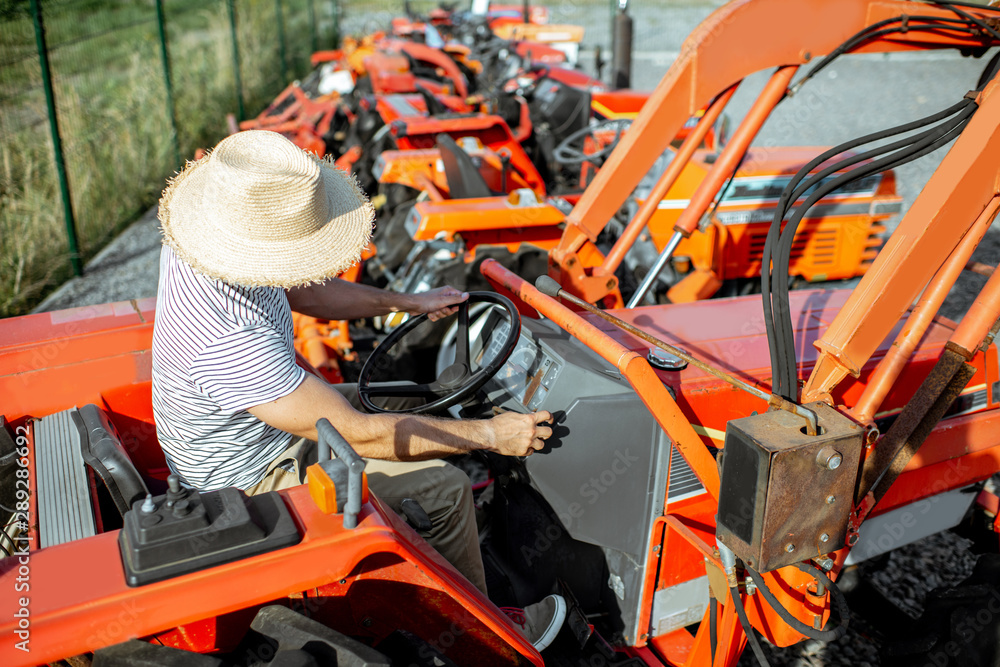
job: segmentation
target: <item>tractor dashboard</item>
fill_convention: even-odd
[[[480,390],[480,397],[490,408],[520,412],[546,410],[554,414],[553,435],[542,450],[523,460],[532,483],[547,501],[569,534],[576,540],[601,547],[607,563],[610,588],[615,592],[627,635],[639,634],[640,603],[648,586],[646,556],[653,547],[654,524],[663,514],[665,500],[675,503],[703,496],[706,492],[682,457],[673,452],[670,440],[630,384],[616,369],[549,320],[522,318],[521,335],[514,350],[496,375]],[[509,325],[499,310],[489,310],[472,325],[471,358],[484,366],[496,355]],[[685,618],[690,606],[686,597],[662,604],[659,613],[663,617]]]

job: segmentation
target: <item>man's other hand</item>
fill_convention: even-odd
[[[467,292],[462,292],[450,286],[444,286],[427,292],[412,294],[412,304],[407,310],[412,316],[426,313],[431,321],[437,321],[458,311],[457,305],[467,300],[469,296]]]
[[[504,412],[492,418],[489,422],[493,428],[494,440],[492,446],[488,448],[502,455],[513,456],[527,456],[545,447],[545,440],[552,435],[551,427],[543,424],[552,422],[552,414],[547,411],[539,411],[528,414],[522,414],[514,412]]]

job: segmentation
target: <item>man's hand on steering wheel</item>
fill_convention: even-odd
[[[494,440],[489,449],[499,454],[507,456],[527,456],[545,447],[545,440],[552,435],[552,427],[543,424],[551,423],[553,417],[549,411],[540,411],[528,414],[522,414],[514,412],[502,412],[491,419],[489,424],[493,427]]]
[[[459,303],[466,301],[469,297],[468,293],[460,291],[450,286],[445,286],[425,292],[413,294],[411,306],[407,308],[407,312],[412,315],[427,314],[429,319],[433,322],[446,317],[457,312]]]
[[[428,313],[412,317],[400,326],[392,330],[373,351],[362,368],[357,381],[360,402],[370,413],[433,413],[458,404],[471,396],[501,369],[512,353],[518,341],[521,328],[520,316],[515,305],[507,298],[494,292],[472,292],[466,295],[450,288],[443,288],[421,296],[425,301],[408,300],[407,307],[420,302]],[[374,377],[392,366],[391,350],[433,315],[443,316],[457,310],[456,352],[454,362],[439,372],[437,378],[430,382],[373,382]],[[471,352],[469,306],[473,301],[489,303],[500,307],[502,315],[477,333],[485,342],[497,331],[498,340],[490,342],[491,354],[486,358],[472,359]],[[372,400],[379,397],[407,397],[423,399],[424,403],[401,409],[387,409]]]

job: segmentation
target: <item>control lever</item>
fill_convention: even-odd
[[[401,503],[401,508],[406,519],[416,530],[423,532],[431,531],[432,526],[431,519],[424,509],[417,501],[412,498],[406,498]]]
[[[363,480],[362,476],[366,463],[326,418],[321,418],[316,425],[318,433],[319,459],[335,484],[340,483],[337,463],[342,465],[341,472],[346,473],[347,491],[347,502],[343,509],[343,528],[354,529],[357,525],[357,516],[361,509]],[[337,461],[330,461],[330,450],[337,456]]]

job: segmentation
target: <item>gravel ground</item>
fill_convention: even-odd
[[[86,265],[83,277],[74,277],[55,291],[38,306],[34,312],[43,312],[73,307],[88,306],[117,301],[155,296],[157,287],[159,253],[161,245],[155,207],[130,226]]]
[[[844,58],[776,110],[755,143],[760,146],[799,145],[828,145],[914,119],[950,105],[974,85],[983,63],[949,54],[873,55]],[[44,311],[155,295],[159,241],[154,212],[150,211],[89,264],[84,277],[71,280],[36,309]],[[973,561],[963,540],[950,534],[940,534],[894,551],[886,568],[870,576],[875,586],[914,616],[919,614],[928,591],[937,586],[952,586],[970,573]],[[718,2],[671,3],[668,10],[644,11],[636,20],[635,89],[652,89],[677,53],[683,40]],[[877,644],[853,629],[845,638],[831,646],[811,641],[784,650],[765,648],[774,666],[861,666],[878,664]],[[586,5],[567,0],[553,6],[553,22],[581,23],[591,28],[580,62],[592,64],[592,51],[586,47],[600,42],[607,49],[607,35],[594,26],[605,26],[609,14],[606,5]],[[944,155],[936,154],[898,170],[899,189],[907,209]],[[986,278],[967,274],[962,277],[941,314],[959,320]],[[728,112],[738,119],[767,78],[761,74],[749,78],[735,97]],[[974,258],[995,265],[1000,259],[1000,227],[995,225]],[[357,19],[347,16],[349,30],[383,25],[388,17],[370,15]],[[739,664],[751,666],[756,663],[748,650]]]
[[[914,619],[920,616],[928,593],[935,588],[954,586],[970,575],[976,559],[968,550],[970,542],[946,531],[892,551],[889,561],[884,568],[868,576],[874,587]],[[872,667],[879,664],[879,644],[861,631],[867,626],[866,622],[852,610],[852,618],[846,635],[838,641],[831,643],[809,640],[785,649],[779,649],[762,641],[762,648],[772,667]],[[757,667],[757,661],[748,647],[740,658],[739,667]]]

